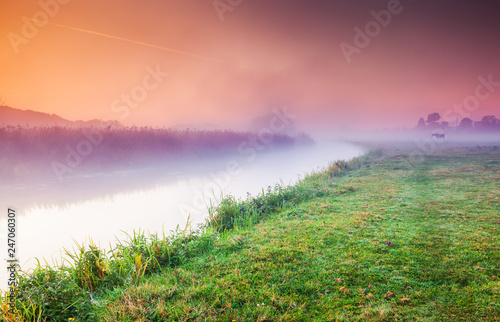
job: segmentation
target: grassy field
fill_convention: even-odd
[[[408,162],[409,150],[404,148],[373,152],[352,162],[335,162],[323,172],[310,175],[295,186],[270,188],[253,199],[242,201],[226,198],[219,208],[212,209],[210,223],[198,236],[181,230],[173,237],[133,235],[123,249],[110,254],[82,249],[72,270],[40,270],[22,281],[19,291],[45,303],[28,304],[27,295],[18,300],[21,314],[64,321],[257,321],[500,321],[500,149],[492,147],[443,147],[419,160]],[[78,294],[57,295],[70,288],[78,289]],[[48,281],[53,290],[42,291]],[[68,305],[55,308],[62,301]]]

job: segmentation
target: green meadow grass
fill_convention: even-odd
[[[26,320],[85,321],[306,321],[500,321],[500,152],[499,148],[442,147],[421,160],[409,159],[410,149],[376,150],[352,161],[332,163],[324,172],[313,173],[294,186],[269,188],[256,197],[241,201],[227,196],[218,207],[212,208],[209,223],[197,234],[181,229],[171,236],[151,236],[138,232],[116,249],[106,254],[95,248],[81,248],[73,256],[73,266],[65,269],[38,269],[30,276],[21,278],[17,308]],[[5,321],[16,321],[5,313],[7,308],[5,300],[2,305]]]

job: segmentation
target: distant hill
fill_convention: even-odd
[[[6,106],[0,106],[0,126],[6,126],[11,125],[15,126],[19,125],[24,127],[47,126],[60,126],[79,127],[83,126],[102,127],[123,127],[118,121],[103,121],[99,120],[79,121],[71,121],[63,118],[55,114],[51,114],[29,110],[21,110]]]

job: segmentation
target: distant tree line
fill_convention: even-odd
[[[428,115],[426,121],[421,116],[416,127],[417,130],[428,129],[435,129],[439,128],[445,130],[451,128],[464,132],[469,131],[485,132],[494,131],[500,131],[500,119],[498,119],[493,115],[489,115],[483,116],[480,121],[474,121],[467,117],[462,119],[453,126],[449,122],[445,121],[438,122],[442,119],[439,113],[432,113]]]

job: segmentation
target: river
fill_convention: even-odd
[[[78,243],[88,243],[89,239],[107,250],[115,241],[126,239],[126,233],[140,230],[159,233],[163,231],[167,233],[178,225],[184,227],[190,214],[192,229],[206,220],[208,204],[220,198],[221,194],[230,194],[240,198],[246,198],[248,193],[255,195],[267,187],[277,183],[292,184],[308,173],[322,169],[332,161],[352,158],[365,152],[361,147],[341,142],[328,142],[309,147],[223,158],[209,162],[193,162],[174,168],[163,169],[159,168],[96,174],[72,177],[62,182],[56,180],[33,184],[27,182],[6,186],[0,186],[1,204],[4,213],[0,219],[0,238],[5,258],[7,258],[7,206],[14,207],[17,212],[17,257],[24,272],[35,266],[37,258],[52,265],[60,263],[64,248],[71,249]],[[5,290],[7,283],[7,271],[2,268],[0,276],[0,287]]]

